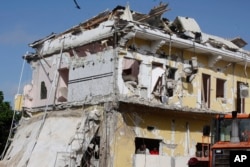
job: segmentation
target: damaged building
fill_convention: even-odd
[[[23,95],[19,95],[17,102],[21,101],[22,105],[16,105],[23,115],[17,128],[14,137],[10,139],[8,150],[4,152],[0,166],[19,167],[25,166],[72,167],[148,167],[152,166],[161,167],[165,166],[178,167],[188,166],[187,163],[190,157],[196,156],[207,159],[210,140],[210,128],[211,118],[218,114],[227,113],[236,110],[242,113],[246,112],[250,106],[248,97],[249,52],[242,48],[247,44],[242,38],[227,39],[204,33],[194,18],[178,16],[172,21],[162,16],[169,9],[167,4],[161,4],[150,10],[148,14],[143,14],[132,10],[128,7],[118,6],[110,11],[106,11],[59,34],[52,34],[29,45],[35,52],[26,54],[22,57],[32,66],[32,82],[24,87]],[[141,145],[145,145],[150,151],[156,148],[156,155],[136,153]]]

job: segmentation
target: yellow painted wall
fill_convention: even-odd
[[[123,167],[132,166],[133,160],[133,156],[135,153],[135,137],[157,139],[162,140],[161,149],[161,154],[167,156],[195,156],[196,146],[197,142],[202,142],[202,134],[203,126],[210,125],[210,122],[213,116],[202,112],[201,97],[203,81],[202,80],[202,74],[210,75],[211,79],[210,98],[210,108],[206,111],[229,112],[236,110],[236,91],[237,81],[245,82],[249,83],[248,74],[250,75],[250,69],[248,68],[244,69],[244,65],[232,64],[221,59],[210,67],[209,66],[211,55],[205,54],[194,53],[190,50],[181,49],[172,47],[170,51],[169,45],[163,45],[157,52],[165,52],[166,58],[161,61],[167,63],[166,65],[179,69],[177,71],[181,77],[181,82],[178,81],[177,86],[174,90],[174,94],[172,98],[170,96],[168,105],[179,104],[181,107],[190,108],[189,112],[163,110],[155,108],[151,109],[144,106],[138,107],[132,107],[128,105],[126,107],[122,107],[115,133],[114,146],[112,151],[117,153],[113,154],[114,166],[119,166]],[[190,60],[193,56],[197,57],[199,67],[194,79],[192,82],[186,82],[183,73],[183,60]],[[216,78],[226,80],[226,85],[225,98],[216,98]],[[137,42],[137,46],[145,46],[150,47],[150,42],[146,42],[145,40],[132,40],[128,43]],[[247,109],[250,108],[250,98],[245,98],[245,112],[250,113]],[[169,54],[176,56],[180,59],[178,62],[170,59]],[[154,126],[156,129],[152,131],[147,130],[147,126]],[[192,112],[192,109],[201,110],[200,114]],[[139,58],[143,60],[143,56]],[[175,146],[175,148],[169,148]]]
[[[162,150],[161,155],[170,156],[188,156],[195,155],[196,147],[197,142],[202,142],[202,129],[204,125],[210,125],[210,118],[206,117],[201,118],[198,116],[186,114],[176,114],[172,111],[160,111],[156,109],[153,110],[145,108],[136,108],[134,109],[127,106],[119,115],[118,123],[117,124],[115,133],[114,146],[112,151],[115,152],[114,157],[114,166],[127,167],[132,166],[133,158],[136,149],[135,146],[135,138],[138,137],[144,138],[157,139],[162,140],[164,144],[161,144],[160,150]],[[147,126],[154,126],[156,129],[152,131],[147,130]],[[175,149],[169,148],[173,145],[177,145]],[[189,127],[189,132],[188,132],[186,127],[187,123]],[[187,137],[188,133],[189,133],[189,137]]]
[[[23,95],[21,94],[17,94],[16,96],[15,94],[14,105],[14,110],[17,111],[22,111],[23,101]]]
[[[209,67],[209,60],[212,55],[195,53],[195,54],[191,51],[183,50],[176,48],[171,48],[171,55],[178,55],[184,59],[182,60],[189,60],[193,57],[196,56],[199,64],[198,72],[194,79],[191,83],[186,82],[182,82],[182,86],[175,89],[175,95],[169,99],[170,104],[176,104],[181,102],[182,106],[185,106],[193,108],[201,108],[200,100],[201,96],[202,84],[202,75],[203,73],[211,76],[210,104],[210,109],[214,111],[223,112],[230,112],[236,109],[236,100],[237,90],[236,92],[237,86],[237,81],[246,83],[250,83],[248,76],[250,73],[250,69],[247,67],[245,72],[244,63],[242,65],[236,64],[235,66],[230,62],[226,62],[225,60],[221,60],[217,62],[211,67]],[[220,98],[216,98],[216,78],[225,80],[226,82],[225,86],[227,90],[225,92],[225,99]],[[245,112],[250,113],[247,109],[250,107],[250,98],[245,98]],[[169,54],[169,46],[162,46],[161,50]],[[182,66],[178,66],[178,72],[182,72]],[[171,60],[170,62],[171,65],[174,64]]]

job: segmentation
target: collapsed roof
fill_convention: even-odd
[[[214,52],[214,49],[217,49],[216,53],[222,54],[217,50],[228,51],[233,58],[235,52],[243,54],[249,56],[250,53],[242,48],[247,44],[242,38],[238,37],[231,40],[216,36],[207,34],[202,31],[199,25],[194,18],[177,16],[175,20],[171,22],[166,18],[162,17],[164,13],[169,10],[168,8],[168,4],[160,3],[159,5],[150,10],[149,14],[144,14],[140,13],[130,10],[129,6],[124,7],[120,6],[115,7],[112,11],[107,10],[80,24],[71,28],[64,32],[60,34],[52,34],[42,39],[36,41],[30,44],[30,47],[37,49],[42,48],[43,43],[47,40],[52,40],[63,36],[68,34],[73,35],[81,34],[83,32],[97,28],[102,23],[107,21],[112,20],[114,24],[110,24],[112,33],[114,33],[114,29],[121,30],[122,35],[126,35],[129,28],[128,27],[136,26],[142,29],[154,30],[162,34],[166,34],[175,39],[181,43],[185,43],[185,45],[192,43],[200,45],[201,50],[205,50],[204,47],[209,48]],[[145,36],[143,32],[139,35]],[[127,42],[122,40],[119,42]]]

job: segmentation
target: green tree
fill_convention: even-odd
[[[2,153],[4,149],[6,142],[8,138],[10,129],[12,122],[12,118],[14,113],[11,107],[9,102],[5,102],[4,99],[4,95],[2,91],[0,91],[0,153]]]

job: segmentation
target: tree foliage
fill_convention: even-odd
[[[12,118],[14,113],[11,107],[9,102],[5,102],[4,99],[4,95],[2,91],[0,91],[0,154],[4,150],[5,144],[7,140],[9,134],[10,126],[11,128]]]

